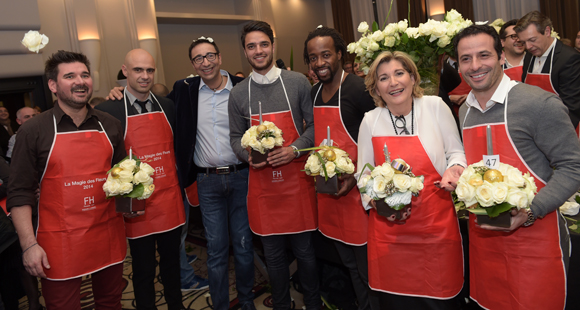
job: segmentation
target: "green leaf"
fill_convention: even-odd
[[[128,194],[122,196],[124,197],[131,198],[137,198],[142,196],[144,191],[144,186],[143,184],[139,184],[134,186],[132,191]]]
[[[575,199],[576,202],[580,204],[580,196],[576,196]]]
[[[328,174],[326,170],[325,163],[324,159],[322,157],[319,152],[314,151],[314,155],[315,153],[319,159],[322,168],[324,172],[325,180],[326,181],[328,181]]]
[[[408,33],[403,33],[403,35],[401,37],[401,41],[403,44],[407,44],[409,42],[409,38],[407,34]]]
[[[486,208],[484,208],[490,218],[496,217],[501,213],[508,211],[513,208],[516,207],[506,202],[504,202],[504,203],[490,207]]]
[[[374,32],[378,30],[379,29],[378,24],[375,20],[372,25],[372,31]]]
[[[357,184],[358,182],[362,176],[365,169],[368,168],[371,172],[376,168],[369,163],[366,163],[363,167],[359,176],[359,179],[357,180]]]

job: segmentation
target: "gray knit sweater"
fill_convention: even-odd
[[[263,114],[290,110],[289,109],[288,101],[289,101],[295,125],[300,136],[296,141],[291,141],[293,145],[300,149],[313,146],[314,141],[313,108],[311,97],[310,95],[311,85],[303,74],[297,73],[292,71],[282,70],[281,77],[271,84],[259,84],[248,78],[238,84],[233,88],[229,97],[228,108],[230,128],[230,142],[233,150],[240,160],[247,162],[248,158],[248,152],[241,145],[241,139],[244,133],[250,126],[248,83],[251,83],[251,105],[252,113],[257,115],[259,110],[258,102],[262,102],[262,112]],[[287,101],[281,81],[282,80],[288,97]],[[307,125],[303,131],[303,119]],[[307,154],[303,151],[301,155]]]
[[[508,94],[507,119],[508,131],[518,151],[527,165],[541,178],[548,184],[536,195],[531,206],[534,216],[544,216],[560,207],[570,196],[580,188],[580,145],[574,129],[569,120],[568,111],[559,98],[553,94],[544,91],[537,87],[519,83],[512,88]],[[466,119],[467,106],[463,105],[460,109],[459,118],[461,126],[469,127],[484,123],[504,122],[504,104],[496,104],[484,113],[474,108],[470,108]]]

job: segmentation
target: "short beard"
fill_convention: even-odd
[[[264,70],[268,68],[272,65],[273,61],[273,55],[270,55],[269,59],[268,60],[265,65],[261,67],[257,67],[255,66],[255,62],[252,60],[250,63],[255,71],[257,71]]]
[[[92,96],[92,89],[91,89],[87,86],[79,86],[81,87],[76,87],[70,90],[71,91],[71,95],[70,96],[66,96],[60,89],[57,89],[57,97],[59,101],[74,109],[79,109],[87,105],[90,100]],[[79,89],[84,89],[88,92],[86,98],[81,101],[77,101],[73,99],[73,97],[72,92],[77,89],[81,88]]]

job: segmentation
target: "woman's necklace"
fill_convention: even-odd
[[[410,134],[406,128],[406,123],[404,115],[400,115],[402,116],[398,116],[394,117],[398,120],[400,120],[403,122],[402,131],[408,135]],[[411,135],[415,134],[414,133],[414,102],[412,102],[411,121]],[[395,124],[395,120],[393,120],[393,117],[391,111],[387,108],[389,112],[390,118],[396,135],[400,135]]]

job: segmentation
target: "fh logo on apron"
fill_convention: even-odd
[[[275,169],[273,172],[272,170],[272,183],[283,182],[284,180],[281,170],[276,171]]]

